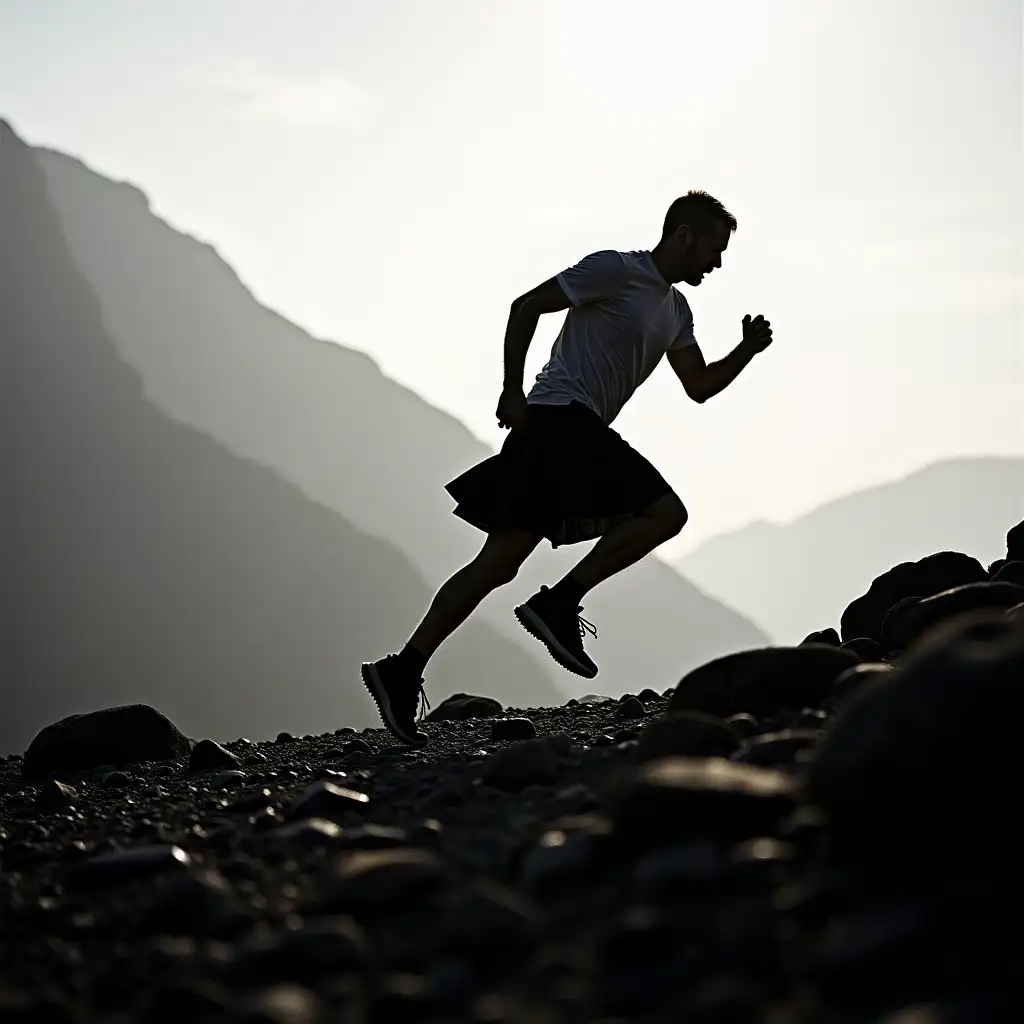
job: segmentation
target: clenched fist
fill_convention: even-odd
[[[499,427],[520,430],[525,428],[527,424],[528,406],[522,388],[506,386],[501,394],[496,411]]]
[[[749,313],[742,320],[742,328],[743,334],[742,343],[754,353],[762,352],[772,343],[772,334],[769,320],[765,320],[762,314],[752,319]]]

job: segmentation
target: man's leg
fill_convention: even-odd
[[[423,742],[423,735],[417,728],[416,717],[423,672],[427,661],[440,645],[470,614],[489,593],[514,579],[522,564],[540,541],[541,536],[519,529],[502,529],[489,534],[481,550],[473,560],[453,575],[437,592],[425,616],[401,652],[361,667],[363,681],[376,703],[386,727],[399,739],[414,744]]]
[[[476,557],[447,580],[437,592],[425,616],[411,637],[408,646],[421,655],[424,664],[440,645],[492,591],[512,581],[523,563],[536,547],[542,537],[520,529],[506,529],[490,533]]]
[[[678,534],[686,523],[688,514],[681,500],[672,492],[653,502],[638,515],[613,527],[575,567],[550,589],[544,589],[516,609],[517,618],[528,631],[544,643],[552,657],[567,670],[588,678],[597,674],[597,667],[584,650],[578,613],[583,596],[596,585],[633,564],[660,545]]]

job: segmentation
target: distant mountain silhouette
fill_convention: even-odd
[[[854,597],[865,592],[874,578],[897,564],[943,550],[963,551],[986,564],[1005,554],[1005,534],[1024,514],[1024,458],[956,458],[930,465],[906,477],[834,500],[784,525],[761,522],[709,540],[676,562],[680,570],[706,590],[749,615],[782,643],[796,642],[812,631],[831,625],[838,627],[841,613]]]
[[[147,396],[170,416],[200,428],[232,451],[270,467],[315,500],[340,512],[358,528],[393,543],[415,564],[434,588],[477,551],[483,535],[451,515],[452,504],[442,485],[491,452],[458,421],[383,375],[369,356],[316,338],[259,304],[213,248],[173,229],[151,212],[147,199],[136,187],[97,175],[78,160],[44,148],[37,151],[74,258],[97,292],[105,323],[121,354],[140,373]],[[720,654],[764,642],[764,636],[751,622],[702,593],[657,558],[649,558],[588,595],[586,615],[598,624],[600,636],[588,643],[602,669],[596,685],[610,693],[650,684],[660,689],[675,683],[684,672]],[[545,544],[514,583],[485,600],[480,616],[532,656],[539,648],[513,618],[512,606],[543,583],[551,583],[585,551],[579,546],[553,552]],[[380,608],[381,623],[360,644],[358,658],[378,656],[403,642],[425,608],[408,599],[396,608]],[[595,686],[567,674],[544,656],[544,671],[569,696]],[[444,692],[473,686],[449,679],[440,663],[431,663],[427,680]]]
[[[3,498],[0,532],[0,750],[23,749],[36,730],[59,717],[122,702],[151,702],[195,734],[268,736],[281,728],[302,732],[377,722],[372,703],[358,681],[358,663],[368,650],[381,650],[421,611],[430,594],[423,577],[395,547],[358,529],[277,473],[162,411],[144,395],[144,378],[123,359],[105,329],[95,292],[72,260],[34,153],[0,120],[0,488]],[[520,705],[551,704],[561,697],[535,659],[482,623],[467,626],[438,656],[449,683]],[[288,415],[266,397],[267,416]]]

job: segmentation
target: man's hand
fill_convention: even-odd
[[[514,430],[526,429],[528,413],[528,406],[522,388],[511,385],[506,385],[501,393],[496,412],[499,427]]]
[[[765,320],[762,314],[752,319],[749,313],[742,320],[742,345],[753,354],[762,353],[772,343],[772,334],[769,320]]]

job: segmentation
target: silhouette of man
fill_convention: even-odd
[[[511,306],[504,342],[504,383],[495,414],[501,427],[510,429],[500,452],[466,471],[445,488],[458,504],[453,513],[487,534],[479,554],[441,586],[421,622],[401,652],[362,666],[362,677],[392,735],[411,745],[426,741],[417,723],[418,707],[426,700],[422,676],[429,657],[490,592],[510,581],[544,537],[555,547],[601,538],[567,575],[514,609],[519,621],[564,669],[590,679],[599,671],[584,649],[583,635],[597,631],[581,614],[584,594],[682,531],[688,511],[661,474],[609,426],[633,393],[665,356],[689,397],[700,404],[725,389],[772,340],[770,323],[761,316],[742,318],[742,341],[725,357],[707,365],[695,338],[692,313],[685,297],[672,285],[681,281],[694,287],[718,267],[738,222],[717,200],[701,190],[692,190],[669,205],[660,241],[651,251],[598,251],[516,299]],[[523,387],[524,361],[541,315],[568,310],[549,359],[526,396]]]

